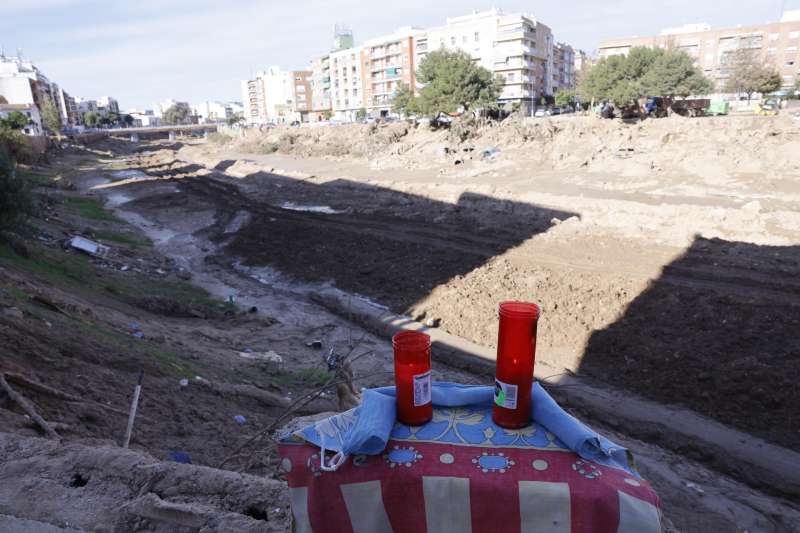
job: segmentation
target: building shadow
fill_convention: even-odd
[[[680,404],[709,417],[794,449],[800,445],[800,314],[800,246],[765,246],[697,237],[687,251],[663,269],[661,276],[633,301],[619,320],[590,337],[579,371],[663,403]]]
[[[238,257],[248,266],[270,266],[301,281],[322,282],[331,281],[341,290],[366,296],[401,313],[431,293],[433,289],[455,277],[464,275],[530,238],[549,229],[555,219],[564,220],[577,214],[527,203],[500,199],[474,193],[464,193],[448,202],[365,183],[339,179],[322,183],[292,178],[267,172],[259,172],[234,180],[216,170],[205,176],[173,177],[177,190],[137,201],[130,207],[150,209],[155,217],[161,212],[186,210],[186,216],[199,209],[215,209],[216,230],[206,230],[210,237],[226,245],[226,253]],[[173,170],[143,169],[148,173],[170,180],[169,174],[189,171],[192,167]],[[230,233],[229,224],[244,211],[249,214],[247,223]],[[149,187],[147,183],[133,184],[124,187]]]

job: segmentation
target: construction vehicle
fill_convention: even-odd
[[[765,101],[757,104],[755,111],[756,114],[762,116],[776,116],[778,113],[778,106],[776,102],[772,101]]]

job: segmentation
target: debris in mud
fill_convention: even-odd
[[[110,251],[109,247],[79,236],[75,236],[67,241],[67,245],[72,248],[95,257],[106,257]]]

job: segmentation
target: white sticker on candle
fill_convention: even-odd
[[[414,402],[414,407],[425,405],[431,402],[431,374],[429,370],[428,372],[422,374],[414,375],[413,378]]]
[[[517,405],[517,396],[518,386],[516,385],[504,383],[496,379],[495,382],[496,388],[495,386],[494,400],[495,404],[501,407],[509,409],[516,409]]]

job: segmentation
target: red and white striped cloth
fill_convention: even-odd
[[[376,456],[359,455],[350,457],[337,472],[327,472],[320,469],[319,449],[309,444],[284,442],[279,447],[290,488],[295,532],[300,533],[352,532],[357,533],[415,532],[420,533],[657,533],[661,531],[660,499],[647,482],[621,469],[604,466],[582,459],[572,451],[478,446],[391,440],[385,452]]]

